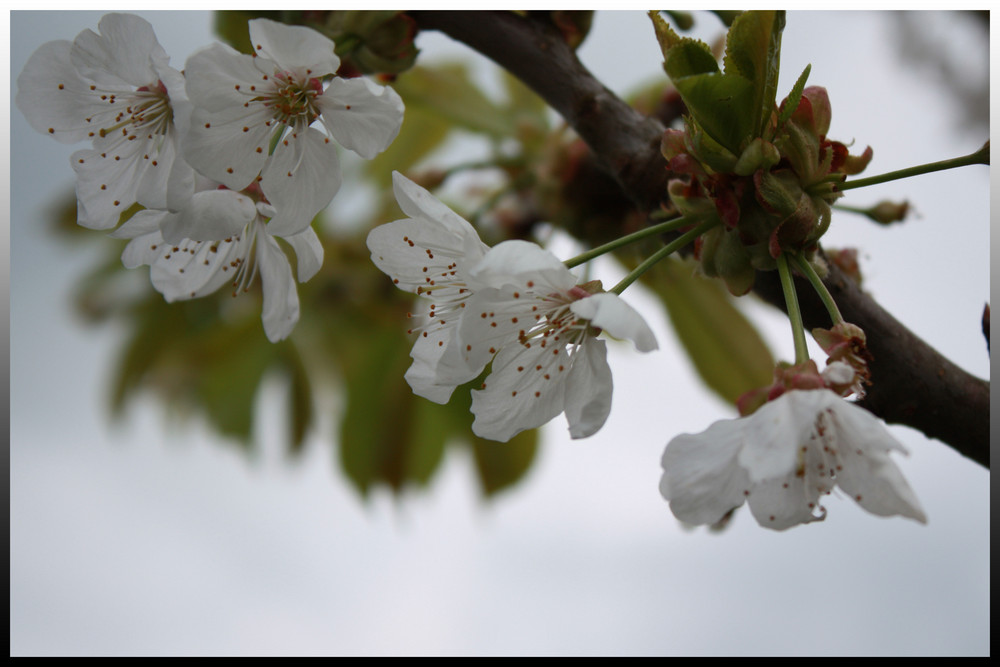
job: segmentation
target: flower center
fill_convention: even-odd
[[[167,90],[164,84],[159,80],[149,86],[142,86],[129,96],[128,103],[123,110],[115,115],[110,126],[100,130],[99,134],[102,138],[115,131],[121,129],[124,136],[133,139],[136,135],[145,134],[149,140],[155,135],[166,135],[173,119],[172,110]],[[117,103],[117,94],[100,95],[110,106]]]
[[[271,108],[275,119],[287,125],[294,126],[300,122],[307,127],[321,114],[315,103],[316,98],[323,93],[321,80],[315,77],[302,81],[298,79],[291,72],[283,71],[275,74],[272,79],[274,83],[274,90],[264,101],[265,105]]]

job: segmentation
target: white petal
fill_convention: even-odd
[[[819,491],[807,485],[809,476],[801,476],[793,473],[785,477],[759,484],[753,486],[748,499],[748,503],[754,517],[761,526],[776,530],[784,530],[793,526],[824,519],[826,513],[819,509]]]
[[[334,78],[322,95],[317,96],[315,101],[322,113],[322,122],[339,144],[355,152],[365,159],[371,159],[386,149],[398,135],[403,120],[404,106],[398,94],[388,86],[380,86],[362,78],[347,79]]]
[[[150,269],[150,278],[155,288],[162,293],[168,302],[198,298],[213,292],[234,278],[234,272],[229,270],[231,262],[244,256],[247,242],[245,235],[238,241],[234,240],[215,243],[184,240],[176,244],[166,243],[157,247],[157,256]]]
[[[297,262],[297,276],[299,282],[305,282],[312,278],[321,268],[324,256],[324,249],[315,231],[311,227],[300,233],[283,238],[292,246],[296,254]]]
[[[43,44],[31,55],[17,79],[17,91],[15,102],[32,128],[41,133],[46,134],[64,143],[74,143],[95,135],[98,128],[85,120],[104,111],[104,105],[96,103],[89,88],[90,83],[81,78],[72,65],[70,58],[71,43],[67,41],[54,41]]]
[[[184,70],[186,94],[194,105],[208,112],[222,112],[229,109],[250,108],[242,106],[248,102],[251,107],[262,107],[262,103],[251,101],[263,92],[271,92],[275,87],[268,77],[274,73],[274,64],[266,61],[258,62],[251,56],[239,52],[227,45],[216,43],[198,50],[187,59]]]
[[[461,237],[443,226],[426,219],[406,219],[380,225],[370,231],[367,241],[373,263],[382,271],[394,279],[398,287],[408,291],[423,290],[431,286],[432,280],[439,289],[442,284],[457,283],[457,289],[471,288],[468,278],[469,269],[483,256],[488,248],[482,243],[470,225],[468,233],[475,238]]]
[[[157,41],[152,26],[142,18],[132,14],[110,13],[103,16],[99,24],[100,36],[89,29],[81,32],[74,41],[72,52],[73,61],[82,75],[100,84],[113,84],[118,81],[137,87],[155,84],[158,79],[153,63],[165,64],[169,59]]]
[[[879,516],[901,515],[926,523],[927,519],[915,495],[897,466],[889,457],[889,451],[898,450],[905,454],[905,450],[889,433],[878,419],[863,409],[851,403],[842,400],[826,413],[824,439],[828,447],[836,449],[843,469],[837,472],[837,485],[868,511]]]
[[[740,419],[746,434],[746,445],[739,454],[739,462],[748,472],[753,483],[786,477],[797,465],[803,447],[808,448],[815,429],[816,418],[829,399],[841,400],[829,390],[789,390],[773,401],[767,403],[751,415]]]
[[[266,335],[271,342],[277,342],[287,337],[293,329],[299,318],[299,303],[295,283],[288,260],[274,239],[267,233],[259,232],[257,242],[257,257],[263,294],[262,320]]]
[[[447,403],[456,387],[475,378],[480,372],[468,369],[460,360],[455,337],[457,316],[445,317],[445,323],[437,326],[429,326],[417,336],[410,354],[413,361],[404,377],[416,395],[440,404]]]
[[[281,236],[289,236],[305,230],[319,212],[329,204],[339,189],[342,181],[338,157],[335,146],[318,130],[309,128],[302,132],[288,136],[280,142],[262,172],[261,188],[278,213],[269,223],[269,233]]]
[[[536,345],[529,349],[515,343],[502,348],[494,360],[491,374],[486,378],[483,389],[472,392],[472,413],[476,416],[473,426],[474,433],[480,437],[503,442],[508,441],[519,432],[545,424],[562,412],[565,404],[566,376],[569,369],[569,360],[564,351],[546,349]]]
[[[429,192],[395,170],[393,176],[393,188],[395,197],[400,207],[406,215],[418,222],[441,228],[449,235],[456,237],[456,242],[443,246],[451,252],[464,254],[467,260],[477,261],[488,249],[470,223],[453,211]]]
[[[249,197],[231,190],[208,190],[194,194],[189,204],[163,224],[163,236],[168,243],[177,243],[184,239],[190,239],[196,241],[218,241],[238,234],[252,221],[257,218],[257,211],[254,203]]]
[[[594,434],[604,425],[610,413],[613,387],[611,371],[606,358],[606,343],[590,337],[578,347],[572,358],[572,365],[566,383],[565,411],[572,439],[584,438]]]
[[[529,289],[544,295],[566,292],[577,284],[577,280],[564,264],[553,255],[536,244],[518,240],[514,240],[501,243],[489,250],[480,262],[471,272],[472,277],[489,287],[497,287],[511,286],[522,290]]]
[[[212,113],[196,108],[191,115],[191,128],[182,141],[183,154],[188,163],[201,173],[233,190],[243,190],[257,178],[267,159],[271,129],[264,124],[262,114],[267,115],[264,109],[256,116],[248,116],[239,109],[224,112]]]
[[[138,178],[134,200],[148,208],[170,208],[176,211],[193,192],[194,170],[179,156],[179,139],[177,133],[171,130],[165,135],[153,135],[155,138],[144,141],[142,161],[137,160]]]
[[[574,313],[590,321],[593,325],[606,331],[613,337],[633,341],[637,350],[645,353],[658,348],[655,336],[643,318],[627,303],[614,293],[599,293],[576,301],[571,304],[571,308]]]
[[[258,18],[248,22],[251,43],[257,54],[275,61],[281,69],[294,72],[301,78],[310,77],[320,78],[328,74],[336,73],[340,65],[340,59],[334,54],[334,42],[317,31],[310,28],[289,25],[264,18]]]
[[[87,149],[75,152],[71,157],[70,162],[76,174],[76,192],[78,200],[78,224],[91,229],[110,229],[117,226],[121,213],[136,201],[137,181],[142,178],[144,169],[148,168],[147,161],[142,159],[143,146],[136,142],[119,141],[102,149]]]
[[[519,349],[523,347],[530,354],[535,354],[532,349],[544,350],[549,341],[536,339],[519,342],[521,332],[528,332],[536,322],[532,312],[533,305],[540,302],[526,295],[513,296],[519,292],[513,286],[502,289],[488,288],[478,289],[467,299],[458,333],[462,346],[460,351],[467,366],[477,372],[481,371],[497,352],[506,346]],[[535,313],[542,317],[545,311],[539,310]]]
[[[116,230],[108,235],[113,238],[123,238],[132,239],[123,251],[122,258],[123,265],[129,269],[134,269],[140,266],[152,264],[160,254],[159,250],[163,243],[160,227],[161,222],[170,214],[165,211],[156,211],[144,210],[138,212]]]
[[[694,525],[715,524],[728,512],[743,503],[750,490],[750,480],[745,470],[738,464],[737,456],[744,443],[744,436],[740,420],[722,420],[714,423],[705,431],[697,435],[685,434],[673,438],[665,449],[661,463],[664,471],[660,484],[660,492],[670,503],[671,512],[680,520]]]

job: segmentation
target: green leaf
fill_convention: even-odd
[[[347,405],[340,427],[340,459],[343,469],[363,496],[375,485],[385,484],[398,493],[408,484],[426,484],[440,463],[449,431],[447,413],[438,406],[414,395],[403,378],[410,361],[408,354],[409,344],[396,328],[382,327],[365,335],[354,336],[348,358],[342,358],[343,383],[347,394]]]
[[[484,495],[490,497],[513,486],[522,480],[534,462],[538,446],[538,432],[536,428],[518,434],[508,442],[501,443],[474,437],[471,442],[478,477]]]
[[[733,22],[728,33],[724,69],[726,75],[737,74],[751,82],[753,91],[748,111],[751,115],[752,139],[761,136],[770,119],[771,114],[774,109],[780,63],[781,34],[785,24],[784,11],[748,11],[737,17]]]
[[[668,75],[675,83],[679,80],[691,76],[709,74],[721,74],[715,58],[707,44],[698,40],[687,38],[682,38],[664,53],[664,69]]]
[[[705,279],[694,274],[694,264],[689,261],[663,261],[646,274],[649,278],[647,283],[659,297],[666,307],[675,330],[698,372],[709,388],[729,403],[734,403],[738,397],[747,391],[770,383],[775,364],[772,355],[758,332],[736,307],[718,281]]]
[[[695,121],[709,136],[736,156],[740,155],[744,147],[752,138],[753,129],[751,110],[753,103],[753,87],[750,81],[738,75],[711,73],[690,76],[673,80]]]

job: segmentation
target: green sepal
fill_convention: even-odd
[[[811,70],[811,64],[808,64],[805,68],[800,76],[797,80],[788,96],[786,97],[780,112],[777,123],[779,128],[790,119],[797,108]]]

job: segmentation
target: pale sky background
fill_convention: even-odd
[[[613,413],[604,429],[586,441],[570,442],[561,416],[547,427],[539,459],[524,483],[487,506],[480,501],[468,457],[451,450],[431,487],[396,500],[384,492],[363,503],[338,472],[327,418],[300,462],[286,462],[272,434],[281,422],[271,409],[260,410],[259,455],[249,460],[198,425],[170,423],[152,398],[136,400],[123,427],[110,424],[105,407],[112,357],[124,339],[122,330],[81,326],[71,313],[69,293],[94,257],[46,234],[45,206],[71,188],[70,148],[34,132],[11,106],[10,650],[12,655],[247,654],[990,654],[989,473],[945,446],[903,426],[889,429],[912,453],[896,459],[929,517],[929,524],[873,517],[846,498],[827,499],[828,520],[778,533],[760,528],[744,508],[722,535],[681,528],[656,490],[665,442],[681,432],[699,432],[733,412],[701,389],[661,314],[633,288],[625,296],[648,315],[662,350],[641,356],[626,345],[611,346],[615,389]],[[904,225],[883,229],[849,213],[836,215],[825,245],[861,247],[867,289],[895,316],[968,371],[989,378],[989,358],[977,323],[989,295],[989,179],[986,167],[973,167],[855,191],[846,203],[867,205],[884,198],[909,199],[918,213]],[[809,62],[811,83],[828,87],[833,107],[832,137],[876,151],[866,175],[969,153],[983,143],[986,129],[965,125],[960,103],[947,99],[929,72],[902,63],[896,38],[897,17],[885,13],[790,13],[783,37],[781,97]],[[652,27],[641,12],[599,13],[580,57],[610,87],[620,94],[662,72]],[[46,40],[68,39],[97,24],[101,13],[11,14],[11,89],[29,54]],[[209,13],[143,12],[178,69],[193,50],[212,41]],[[954,15],[921,14],[929,39],[953,41],[961,72],[985,81],[987,45],[981,33],[956,30]],[[793,357],[787,321],[765,306],[752,306],[778,358]],[[480,57],[431,33],[418,41],[426,57]],[[698,14],[703,36],[722,34],[712,16]]]

